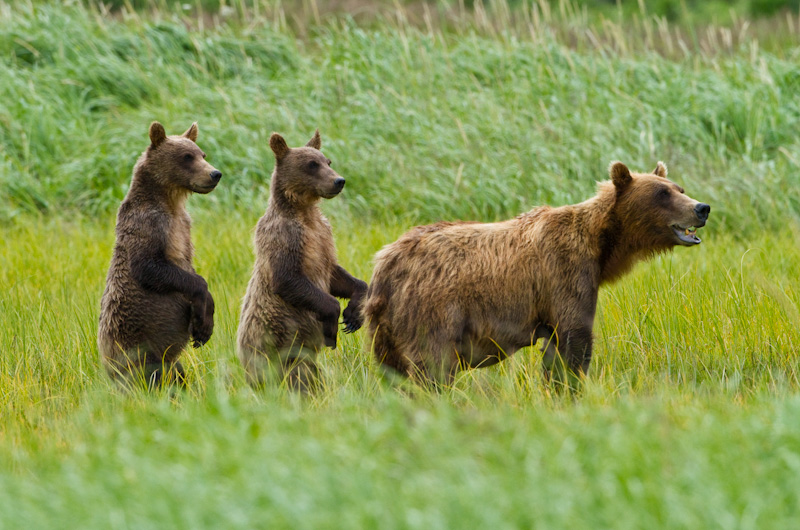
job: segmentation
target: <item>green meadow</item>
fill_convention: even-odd
[[[302,1],[165,2],[23,2],[0,2],[0,529],[29,528],[793,528],[800,518],[800,14],[795,7],[763,16],[744,7],[716,12],[674,18],[639,7],[595,9],[569,2],[341,3]],[[461,374],[453,385],[438,392],[386,380],[372,360],[364,332],[339,336],[339,348],[321,353],[324,387],[306,399],[279,388],[251,391],[234,353],[238,313],[253,263],[252,228],[266,206],[273,161],[266,139],[275,130],[293,145],[304,144],[318,126],[326,154],[347,183],[342,195],[321,205],[334,227],[340,262],[352,273],[368,281],[374,253],[412,226],[444,219],[499,220],[541,204],[562,205],[587,199],[616,158],[643,172],[662,160],[689,195],[713,207],[700,245],[656,257],[600,293],[592,369],[578,396],[556,393],[541,381],[539,348],[527,348],[499,366]],[[134,161],[148,145],[147,126],[156,118],[174,135],[199,121],[199,144],[224,176],[217,191],[189,199],[198,272],[206,278],[216,302],[216,330],[208,345],[184,353],[190,383],[186,391],[121,394],[101,371],[96,344],[99,303],[114,242],[114,214],[128,187]]]

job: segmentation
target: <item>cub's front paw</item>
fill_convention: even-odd
[[[209,341],[213,333],[214,322],[213,324],[213,319],[204,320],[198,325],[193,325],[192,330],[193,346],[197,349]]]
[[[201,346],[208,342],[213,333],[214,323],[214,313],[215,307],[213,298],[207,290],[201,302],[192,304],[192,318],[191,333],[193,340],[193,346],[196,348]]]
[[[325,346],[332,348],[336,348],[337,344],[338,324],[338,319],[334,320],[327,320],[322,323],[323,328],[323,332],[324,342]]]
[[[320,311],[319,318],[322,324],[322,328],[325,346],[333,348],[336,348],[337,343],[338,323],[341,310],[338,300],[330,296],[326,301],[326,305],[322,311]]]
[[[343,330],[346,333],[353,333],[362,327],[363,323],[363,318],[361,308],[361,299],[351,299],[343,313],[343,322],[345,326]]]

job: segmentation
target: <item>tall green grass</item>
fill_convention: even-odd
[[[383,380],[360,333],[340,337],[340,347],[321,354],[325,388],[306,400],[275,387],[254,393],[247,386],[233,348],[239,308],[252,265],[250,234],[256,215],[196,209],[209,197],[193,197],[198,271],[207,278],[217,306],[215,335],[206,347],[184,353],[190,388],[171,398],[168,393],[120,395],[100,369],[95,342],[100,296],[113,241],[113,219],[106,215],[97,222],[61,218],[26,220],[7,228],[0,249],[0,286],[0,390],[0,527],[246,527],[451,528],[455,526],[669,528],[781,528],[797,517],[797,460],[800,449],[797,352],[800,341],[800,234],[788,230],[746,242],[727,235],[709,236],[700,247],[675,251],[636,268],[630,276],[602,291],[591,375],[580,398],[551,393],[540,377],[540,351],[528,348],[496,367],[462,374],[453,387],[435,395],[406,384],[396,387]],[[405,229],[399,225],[377,225],[340,217],[335,229],[341,262],[360,277],[369,277],[371,254]],[[324,206],[334,213],[337,198]]]
[[[596,332],[598,338],[592,379],[613,397],[619,394],[656,394],[673,385],[690,393],[721,392],[745,400],[763,393],[794,391],[798,384],[797,352],[800,342],[800,233],[786,231],[745,243],[730,236],[708,236],[700,248],[680,249],[639,267],[627,278],[601,291]],[[70,395],[75,396],[104,383],[95,345],[99,304],[114,238],[112,218],[105,218],[103,223],[57,219],[23,223],[7,229],[0,253],[4,265],[0,279],[5,288],[0,307],[0,350],[13,353],[0,359],[2,387],[12,390],[0,400],[0,407]],[[235,336],[240,305],[251,270],[253,258],[250,237],[257,216],[235,213],[222,216],[200,211],[195,233],[197,269],[208,281],[217,305],[215,334],[211,346],[187,353],[197,393],[204,395],[207,385],[241,386],[241,374],[235,356]],[[541,388],[538,364],[541,353],[536,349],[515,356],[513,361],[496,370],[477,370],[463,376],[463,385],[488,384],[485,390],[522,402],[550,390]],[[367,225],[355,219],[339,220],[336,228],[340,262],[358,277],[370,278],[372,254],[405,230],[400,225]],[[355,389],[360,392],[377,392],[373,379],[379,379],[361,335],[342,335],[343,347],[326,358],[335,372],[331,392],[338,392],[340,378],[348,379],[354,370],[365,378]],[[197,205],[205,196],[191,199]]]
[[[693,194],[714,206],[715,226],[749,232],[751,226],[780,227],[800,212],[794,189],[800,164],[797,41],[786,25],[800,27],[794,14],[775,23],[791,44],[767,53],[742,25],[738,31],[709,28],[706,37],[685,41],[678,30],[646,17],[629,23],[599,22],[596,28],[569,25],[587,23],[584,11],[551,12],[543,3],[512,11],[472,12],[445,26],[404,23],[404,12],[364,27],[343,16],[289,23],[290,14],[276,6],[212,21],[159,11],[112,16],[93,9],[23,3],[3,7],[0,31],[0,124],[0,218],[7,220],[23,213],[74,211],[107,213],[114,210],[128,186],[131,166],[147,142],[146,129],[152,119],[162,120],[170,132],[181,132],[194,120],[200,121],[200,144],[225,175],[224,187],[206,204],[259,210],[273,162],[266,141],[272,130],[285,133],[293,145],[304,141],[319,126],[325,150],[352,187],[341,207],[356,215],[382,221],[429,221],[444,218],[494,219],[515,214],[533,204],[574,202],[591,193],[612,158],[644,170],[665,159],[675,177]]]

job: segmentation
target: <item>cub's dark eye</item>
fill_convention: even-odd
[[[657,199],[662,200],[666,200],[670,197],[670,193],[669,189],[665,188],[660,188],[656,193],[656,195]]]
[[[193,158],[193,156],[194,155],[186,153],[188,154],[185,154],[183,158],[184,158],[185,161],[191,161]]]
[[[308,163],[308,169],[309,171],[313,171],[317,170],[320,166],[320,164],[316,161],[312,161]]]
[[[332,164],[331,159],[330,161],[328,158],[327,163],[329,167],[333,165]]]

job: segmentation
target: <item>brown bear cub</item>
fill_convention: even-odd
[[[638,261],[678,245],[691,246],[701,243],[694,230],[705,225],[711,208],[685,195],[682,187],[667,179],[667,167],[660,161],[652,174],[632,174],[625,165],[617,161],[610,166],[611,180],[599,183],[597,196],[579,204],[557,207],[541,206],[510,220],[496,223],[442,223],[414,228],[376,254],[376,264],[365,304],[369,333],[377,360],[388,368],[432,382],[450,382],[458,369],[491,366],[541,338],[545,339],[544,372],[546,379],[571,385],[589,369],[592,350],[592,331],[599,287],[622,276]]]
[[[198,129],[196,122],[181,136],[167,136],[161,123],[153,122],[149,130],[150,144],[135,164],[131,186],[118,211],[116,229],[116,242],[101,303],[98,344],[106,370],[113,379],[128,385],[139,379],[151,387],[161,385],[165,377],[184,384],[183,369],[177,358],[191,337],[196,348],[208,341],[213,331],[214,302],[204,279],[195,272],[192,264],[193,248],[190,236],[191,219],[185,208],[186,199],[191,192],[206,194],[212,191],[220,180],[222,173],[205,161],[206,154],[196,144]]]
[[[271,197],[266,211],[257,224],[254,236],[256,259],[253,273],[244,298],[238,333],[238,352],[251,386],[264,385],[271,364],[278,376],[294,389],[308,391],[317,380],[318,372],[314,359],[323,346],[336,347],[340,307],[337,297],[351,299],[343,314],[346,333],[354,332],[362,326],[361,304],[367,289],[366,283],[353,277],[337,263],[335,248],[330,224],[318,207],[320,198],[333,199],[343,188],[346,181],[331,168],[331,162],[321,151],[321,139],[318,131],[304,147],[290,149],[284,139],[274,132],[270,138],[270,146],[277,160],[271,183]]]

